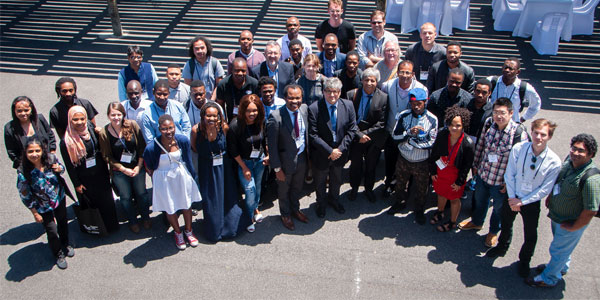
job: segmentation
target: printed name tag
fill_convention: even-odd
[[[95,166],[96,164],[96,158],[94,157],[92,158],[86,159],[86,168],[91,168]]]
[[[233,110],[233,114],[236,115],[238,114],[238,106],[234,106]]]
[[[436,163],[436,164],[440,170],[442,170],[447,166],[446,163],[443,162],[441,158],[437,160]]]
[[[496,154],[488,154],[488,161],[491,163],[497,163],[498,161],[498,155]]]
[[[121,156],[120,162],[126,163],[130,163],[132,160],[133,156],[132,154],[127,152],[123,152]]]
[[[213,156],[213,167],[216,166],[224,165],[223,164],[223,158],[220,154],[219,156]]]
[[[303,142],[302,138],[298,138],[295,140],[296,146],[299,150],[300,148],[303,143]]]
[[[560,194],[560,186],[558,183],[554,185],[553,190],[553,195],[557,195]]]
[[[420,80],[422,81],[426,81],[428,77],[428,71],[421,71],[420,74]]]
[[[522,192],[527,193],[531,193],[533,190],[533,184],[530,182],[523,182],[521,186],[521,188]]]
[[[253,149],[250,155],[250,158],[258,158],[260,154],[260,150]]]

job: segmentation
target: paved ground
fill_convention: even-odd
[[[517,252],[522,242],[521,221],[516,221],[514,243],[507,255],[494,261],[482,256],[485,229],[480,232],[437,233],[431,225],[421,226],[414,224],[411,212],[392,217],[384,213],[390,202],[382,199],[371,205],[361,195],[355,203],[342,200],[348,212],[341,216],[330,210],[325,220],[318,219],[314,212],[314,193],[303,198],[301,206],[312,221],[308,224],[298,224],[295,233],[285,230],[279,220],[277,204],[265,211],[267,217],[254,234],[243,234],[234,240],[211,244],[202,239],[199,247],[179,252],[173,244],[172,235],[155,215],[153,229],[134,236],[124,225],[115,235],[101,239],[81,234],[75,220],[70,223],[71,240],[76,244],[76,255],[65,272],[57,269],[47,248],[43,230],[23,207],[16,193],[14,173],[5,154],[0,156],[0,194],[6,195],[0,214],[0,258],[0,273],[5,274],[0,286],[5,299],[49,297],[92,298],[182,298],[193,293],[209,298],[540,298],[600,299],[600,264],[597,259],[600,242],[599,219],[593,219],[573,257],[573,265],[566,280],[551,290],[534,289],[524,285],[516,273]],[[221,59],[234,48],[235,34],[221,35],[223,29],[238,31],[250,27],[258,34],[259,49],[267,40],[284,33],[280,17],[295,13],[301,16],[305,33],[310,36],[317,21],[325,17],[323,9],[312,11],[305,4],[323,5],[323,1],[231,1],[225,2],[181,1],[121,1],[121,15],[131,35],[120,40],[98,37],[109,29],[102,1],[1,1],[0,82],[3,92],[0,101],[7,110],[14,97],[25,94],[33,98],[39,111],[46,114],[56,100],[53,85],[58,76],[69,74],[76,77],[81,97],[91,99],[100,112],[98,124],[105,124],[104,108],[116,95],[115,74],[125,61],[119,53],[129,42],[145,45],[146,56],[161,70],[170,62],[184,62],[184,42],[198,30],[210,34],[217,47],[216,53]],[[523,39],[512,39],[509,34],[490,31],[489,1],[472,1],[472,29],[440,40],[457,39],[466,43],[465,60],[475,66],[477,75],[495,74],[504,55],[519,55],[524,62],[524,77],[532,81],[544,99],[544,106],[539,115],[556,121],[560,124],[551,146],[562,158],[567,154],[569,138],[578,132],[589,132],[600,138],[598,126],[600,76],[595,68],[600,65],[598,24],[594,35],[562,44],[557,57],[537,56]],[[547,262],[551,232],[544,212],[540,222],[538,248],[531,265]],[[370,1],[351,1],[346,6],[347,18],[356,24],[359,33],[366,29],[363,19],[373,7]],[[391,26],[405,46],[416,39],[415,35],[400,35],[398,29]],[[48,11],[66,18],[47,24]],[[10,120],[10,112],[0,113],[0,125]],[[203,220],[198,216],[193,227],[200,234]],[[73,14],[73,6],[87,8],[83,13]],[[221,13],[213,19],[205,17],[210,13]],[[57,287],[48,294],[47,286]]]

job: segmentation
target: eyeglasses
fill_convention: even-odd
[[[535,164],[537,162],[537,158],[533,156],[531,158],[532,165],[531,163],[530,168],[531,170],[535,170],[536,167]]]
[[[508,113],[507,111],[502,111],[494,110],[493,113],[493,115],[505,116],[509,114]]]
[[[372,21],[371,24],[375,25],[384,23],[381,21]]]

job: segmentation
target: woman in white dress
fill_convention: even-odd
[[[192,166],[189,139],[183,135],[175,134],[175,126],[171,115],[165,114],[158,119],[159,129],[161,135],[149,143],[143,155],[148,173],[152,176],[153,186],[153,211],[164,211],[170,224],[173,228],[177,247],[181,250],[186,249],[186,243],[184,239],[184,234],[192,248],[199,244],[192,230],[192,213],[190,208],[192,203],[201,201],[201,197],[197,186],[194,180],[195,172]],[[181,210],[184,217],[185,227],[184,233],[180,230],[177,211]]]

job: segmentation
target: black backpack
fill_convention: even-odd
[[[520,104],[519,113],[521,113],[522,112],[524,108],[529,106],[529,100],[525,99],[525,95],[527,84],[528,83],[523,80],[521,80],[519,88],[519,92]],[[490,94],[493,93],[499,78],[498,76],[493,76],[491,80],[492,87],[490,93]]]

